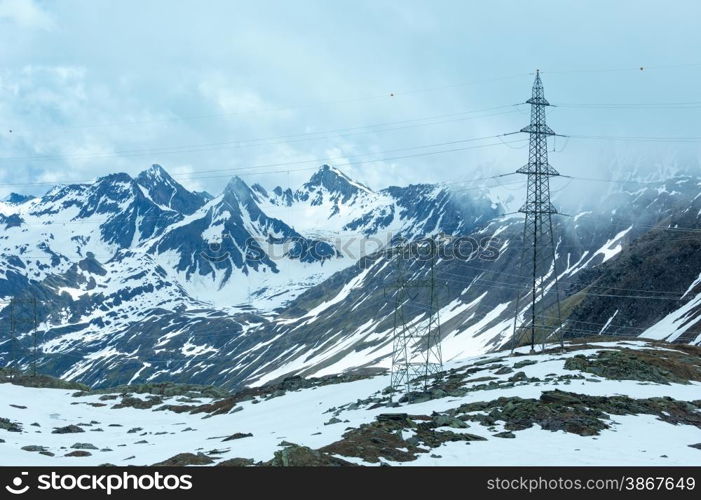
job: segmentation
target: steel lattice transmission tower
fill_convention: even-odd
[[[521,262],[521,274],[530,276],[529,291],[522,296],[519,292],[517,299],[514,326],[513,348],[517,347],[527,337],[533,352],[538,336],[544,344],[549,332],[557,332],[562,346],[562,327],[559,284],[556,269],[555,239],[553,230],[552,215],[559,213],[550,201],[550,178],[560,174],[548,163],[548,136],[558,136],[546,123],[546,108],[551,104],[546,100],[539,72],[537,70],[532,90],[532,97],[525,102],[531,105],[530,125],[520,130],[529,134],[529,154],[528,163],[516,172],[527,175],[527,195],[525,204],[518,211],[525,214]],[[548,275],[553,275],[553,284],[556,303],[547,308],[543,300],[549,282]],[[519,315],[521,301],[530,295],[530,306],[519,326]],[[556,310],[554,314],[549,312],[553,305]]]
[[[397,390],[403,389],[408,395],[423,383],[423,390],[427,387],[430,376],[441,371],[443,367],[442,362],[440,320],[436,305],[436,292],[435,265],[437,253],[436,242],[431,240],[424,241],[396,247],[391,252],[395,260],[397,278],[393,287],[395,291],[392,362],[391,369],[391,387]],[[422,262],[428,261],[430,266],[429,279],[406,279],[406,264],[417,261]],[[413,306],[421,308],[427,317],[418,323],[407,318],[406,309]],[[412,302],[419,296],[419,289],[428,290],[428,304],[417,304]],[[412,290],[417,293],[412,297]]]

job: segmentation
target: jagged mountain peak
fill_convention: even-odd
[[[263,220],[268,218],[266,214],[262,211],[260,206],[262,193],[258,190],[251,187],[242,179],[235,175],[228,183],[224,189],[216,204],[217,209],[232,210],[239,217],[249,217],[254,220]]]
[[[149,198],[159,205],[184,214],[189,215],[193,213],[208,201],[207,197],[192,192],[188,190],[174,179],[161,165],[153,164],[152,166],[138,174],[136,181],[141,187]]]
[[[245,203],[252,199],[257,200],[256,192],[242,179],[235,175],[228,183],[224,189],[223,194],[225,200],[230,201],[236,200]]]
[[[350,191],[358,191],[373,192],[370,188],[354,180],[339,169],[328,164],[324,164],[315,172],[307,183],[305,183],[305,187],[311,187],[318,186],[323,187],[332,192],[339,192],[344,193]]]
[[[168,172],[159,164],[152,164],[149,168],[142,171],[136,178],[143,178],[147,177],[154,178],[162,178],[172,180],[172,178]]]
[[[84,208],[85,202],[97,202],[102,196],[116,201],[130,199],[138,187],[135,181],[128,173],[120,172],[98,177],[93,183],[65,184],[58,184],[53,187],[42,196],[37,205],[37,213],[41,213],[47,210],[51,211],[57,207],[47,207],[54,202],[59,202],[62,208],[73,205],[79,205]]]
[[[311,205],[323,205],[326,201],[336,205],[339,203],[346,203],[360,194],[372,194],[373,192],[370,188],[354,180],[338,169],[329,165],[324,164],[313,174],[309,181],[304,184],[295,194],[295,199],[302,201],[306,201],[311,200]]]

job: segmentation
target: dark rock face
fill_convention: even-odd
[[[405,187],[389,187],[382,191],[396,199],[399,212],[393,216],[411,220],[420,220],[422,225],[421,230],[422,234],[430,234],[440,232],[451,235],[468,235],[476,228],[483,227],[488,222],[501,215],[504,209],[485,197],[475,196],[474,192],[470,194],[454,192],[448,189],[437,190],[435,185],[427,184],[419,184]]]
[[[131,407],[131,408],[144,409],[148,409],[163,403],[163,401],[160,397],[156,396],[151,396],[144,400],[134,397],[129,397],[127,396],[122,398],[121,402],[111,407],[115,409]]]
[[[153,464],[154,467],[161,466],[177,466],[200,465],[208,465],[214,463],[213,459],[202,453],[192,454],[194,453],[181,453],[164,461]]]
[[[236,177],[227,185],[219,202],[208,206],[207,212],[199,212],[200,216],[189,223],[172,230],[154,244],[150,251],[157,253],[175,251],[181,256],[176,269],[191,277],[194,273],[202,276],[213,275],[216,270],[224,274],[223,283],[228,282],[237,272],[279,272],[278,266],[271,256],[269,245],[281,245],[285,257],[307,263],[323,261],[336,256],[336,251],[330,244],[305,238],[281,220],[267,216],[260,208],[258,204],[260,194],[253,191],[240,179]],[[217,227],[222,241],[210,242],[203,240],[203,233],[213,227]]]
[[[572,393],[557,390],[544,392],[539,399],[501,398],[488,402],[481,402],[462,405],[457,412],[466,414],[467,418],[486,425],[492,425],[497,422],[504,422],[504,427],[509,431],[516,431],[529,428],[536,424],[546,430],[567,432],[584,436],[598,435],[600,431],[609,428],[610,415],[626,415],[649,414],[658,416],[661,420],[671,423],[683,423],[701,428],[701,416],[693,404],[668,398],[633,399],[626,396],[598,397]]]
[[[9,432],[22,432],[22,427],[20,423],[10,421],[9,419],[0,417],[0,429],[5,430]]]
[[[54,434],[61,434],[78,433],[82,433],[86,431],[81,427],[76,425],[69,425],[62,427],[56,428],[51,432]]]
[[[36,376],[19,373],[21,374],[14,373],[9,370],[0,368],[0,383],[10,383],[26,387],[49,388],[76,390],[87,390],[88,387],[80,383],[62,380],[51,376],[39,374]]]
[[[68,453],[63,456],[68,457],[87,457],[93,455],[89,452],[84,450],[77,450]]]
[[[223,442],[241,439],[254,436],[250,433],[243,433],[237,432],[239,433],[235,433],[228,437],[222,440]]]
[[[32,452],[36,452],[42,455],[52,457],[56,455],[45,447],[36,445],[29,445],[21,448],[22,450]]]
[[[263,464],[264,466],[281,467],[301,467],[348,466],[352,466],[353,464],[342,459],[332,456],[332,454],[319,450],[313,450],[305,446],[301,446],[288,442],[282,450],[275,452],[274,457],[272,460]]]
[[[337,423],[346,422],[344,412],[381,408],[374,420],[356,427],[347,427],[339,440],[317,450],[282,440],[270,461],[256,463],[251,459],[239,457],[219,462],[223,454],[237,444],[229,443],[226,450],[213,449],[204,453],[182,453],[155,465],[206,465],[216,463],[222,466],[346,466],[360,463],[411,462],[422,456],[441,458],[438,449],[446,443],[458,443],[469,446],[479,441],[505,439],[520,439],[520,431],[534,427],[553,432],[565,432],[579,436],[597,436],[607,429],[615,431],[628,426],[628,419],[616,419],[617,415],[652,415],[665,424],[701,427],[701,400],[682,401],[668,397],[635,398],[621,395],[597,396],[552,388],[573,382],[590,386],[579,390],[590,391],[600,377],[622,380],[644,381],[649,384],[682,383],[698,380],[701,361],[701,348],[654,341],[642,342],[611,342],[598,338],[566,343],[564,351],[558,347],[542,356],[504,355],[485,357],[429,376],[423,391],[408,395],[415,403],[440,398],[439,410],[429,414],[413,414],[402,412],[394,390],[387,388],[371,393],[364,399],[349,398],[347,403],[331,408],[312,406]],[[283,396],[289,391],[308,390],[334,383],[356,381],[361,374],[313,379],[290,377],[272,385],[247,389],[199,406],[187,396],[194,394],[171,384],[139,387],[148,391],[169,392],[183,397],[185,411],[213,414],[234,411],[238,402],[249,401],[256,403]],[[536,397],[497,397],[504,388],[529,385]],[[507,380],[509,375],[491,376],[509,365],[518,365],[526,370],[516,382]],[[67,456],[80,457],[98,448],[89,442],[75,442]],[[534,360],[553,363],[552,372],[544,375],[530,367]],[[230,442],[253,437],[250,433],[237,432],[229,436],[209,437]],[[128,432],[139,436],[135,445],[146,444],[144,428],[134,427]],[[52,452],[44,446],[30,445],[23,450],[53,456]],[[94,429],[101,422],[92,420],[73,427]],[[473,397],[456,400],[453,396],[464,396],[470,392]],[[639,384],[632,382],[620,386],[632,388]],[[699,447],[690,440],[682,446]],[[89,393],[77,393],[72,396],[77,399]],[[9,421],[0,419],[0,425],[8,426]],[[149,397],[161,397],[146,391]],[[123,393],[122,398],[130,398],[129,393]],[[153,435],[175,433],[164,431]],[[188,427],[183,432],[195,430]]]
[[[9,229],[15,227],[21,227],[24,223],[24,219],[17,214],[12,214],[7,216],[0,214],[0,225],[4,225],[4,229]]]
[[[81,450],[97,450],[98,448],[94,445],[90,443],[76,443],[71,446],[72,449]]]
[[[692,381],[701,381],[701,358],[698,354],[692,355],[677,351],[666,352],[638,350],[618,350],[614,351],[600,351],[594,356],[577,355],[567,360],[565,364],[565,369],[577,370],[616,380],[637,380],[668,384],[673,383],[682,383],[686,384]]]
[[[401,429],[416,428],[416,424],[407,415],[388,418],[379,417],[374,423],[364,424],[343,434],[343,439],[319,449],[320,451],[332,454],[359,458],[372,463],[378,463],[381,458],[394,461],[410,461],[416,459],[417,447],[404,440],[401,436]]]
[[[115,386],[104,389],[91,390],[87,390],[73,394],[78,397],[94,394],[105,394],[99,398],[102,400],[113,400],[118,398],[120,394],[147,394],[156,395],[164,397],[183,396],[194,398],[202,397],[209,398],[222,398],[231,394],[229,392],[218,387],[193,384],[182,384],[170,382],[152,382],[154,383],[123,385]]]
[[[214,199],[213,195],[206,191],[194,191],[194,195],[195,194],[202,200],[203,204],[204,204]]]
[[[644,327],[650,326],[690,301],[701,291],[701,285],[697,285],[687,293],[687,289],[697,276],[701,267],[701,239],[689,235],[689,231],[664,230],[664,226],[658,229],[652,229],[633,242],[620,256],[605,263],[594,272],[582,275],[579,287],[587,285],[594,293],[582,297],[570,317],[572,322],[604,323],[612,319],[604,333],[608,335],[638,336]],[[688,322],[694,324],[676,341],[681,342],[692,342],[701,332],[701,325],[695,324],[701,312],[698,307],[693,307],[679,322],[680,326]],[[696,217],[690,217],[690,212],[696,214],[700,208],[695,200],[685,214],[673,217],[669,225],[694,228],[700,226]],[[623,292],[622,290],[638,290],[638,292]]]
[[[137,182],[125,173],[106,175],[90,185],[72,185],[55,188],[48,193],[32,208],[31,216],[49,216],[62,213],[70,208],[77,209],[77,213],[69,223],[76,223],[94,216],[104,219],[96,228],[103,242],[117,245],[122,248],[130,247],[136,236],[142,240],[161,233],[166,227],[182,218],[181,213],[159,205],[146,196]]]
[[[254,464],[254,460],[246,458],[237,457],[225,460],[220,462],[215,465],[222,466],[241,467],[250,466]]]
[[[8,203],[16,204],[20,204],[35,198],[33,195],[25,195],[13,192],[6,197],[4,201]]]

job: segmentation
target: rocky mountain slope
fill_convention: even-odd
[[[334,273],[356,262],[368,244],[373,251],[399,237],[417,237],[440,232],[468,230],[501,209],[486,197],[451,197],[444,187],[426,186],[374,192],[325,165],[286,200],[281,187],[268,195],[261,186],[248,187],[240,178],[233,178],[220,195],[211,199],[186,190],[156,164],[133,179],[124,173],[107,176],[92,184],[57,187],[41,198],[17,199],[0,204],[3,227],[1,258],[5,266],[0,281],[0,292],[5,300],[20,299],[15,308],[15,332],[0,341],[4,362],[27,365],[32,355],[28,352],[31,311],[24,299],[37,297],[42,367],[55,375],[80,379],[93,384],[105,384],[179,371],[202,370],[201,356],[211,354],[249,328],[267,320],[273,310]],[[0,316],[11,332],[10,307],[5,307]],[[341,228],[332,236],[331,228]]]
[[[696,309],[700,297],[694,292],[700,268],[692,251],[679,252],[673,241],[692,249],[700,243],[698,235],[700,205],[697,178],[684,178],[660,184],[621,190],[598,202],[598,207],[558,221],[557,270],[563,304],[564,333],[566,337],[600,334],[639,336],[699,343]],[[335,275],[296,298],[277,317],[254,330],[257,341],[265,341],[269,362],[261,368],[259,356],[254,371],[249,371],[255,346],[240,338],[225,346],[237,366],[231,372],[257,385],[288,374],[323,375],[358,366],[385,365],[391,349],[395,289],[391,288],[402,276],[420,280],[429,279],[430,267],[419,259],[402,263],[401,272],[396,258],[379,253]],[[436,304],[441,320],[442,348],[445,359],[468,355],[475,355],[506,346],[511,341],[517,294],[528,288],[530,276],[520,270],[522,220],[517,216],[496,219],[472,233],[468,252],[460,251],[461,239],[448,240],[440,245],[444,253],[454,257],[441,259],[435,266]],[[413,300],[404,307],[404,315],[409,325],[425,325],[430,290],[416,289]],[[554,305],[554,273],[545,278],[545,304]],[[666,248],[641,257],[637,254],[650,238]],[[518,312],[523,318],[528,301]],[[553,321],[557,311],[551,306]]]
[[[436,291],[434,307],[440,312],[444,359],[480,354],[503,347],[510,341],[517,294],[527,288],[528,276],[520,268],[522,219],[517,215],[503,215],[517,206],[498,183],[486,186],[415,185],[374,191],[325,164],[297,190],[279,187],[269,190],[234,178],[216,198],[189,192],[157,165],[132,178],[124,173],[107,176],[92,184],[57,187],[42,197],[0,202],[0,294],[6,305],[12,297],[37,299],[39,367],[47,373],[98,387],[139,382],[170,381],[237,387],[264,384],[293,374],[322,376],[360,367],[387,366],[391,345],[396,282],[401,278],[427,279],[431,270],[424,258],[400,262],[382,249],[434,237],[443,255],[435,264]],[[638,336],[698,343],[699,262],[694,251],[700,241],[698,178],[679,176],[664,182],[632,182],[613,188],[604,199],[579,203],[570,216],[557,219],[557,273],[561,287],[566,337],[597,334]],[[9,306],[0,310],[0,360],[6,364],[26,368],[33,361],[30,304],[21,301],[14,306],[14,337]],[[428,289],[418,289],[404,309],[408,323],[421,326],[430,305]],[[554,303],[553,271],[544,280],[546,306]]]
[[[217,389],[193,385],[149,384],[88,392],[73,388],[47,388],[52,381],[44,381],[39,388],[0,382],[0,465],[232,465],[549,465],[701,465],[701,404],[697,398],[701,387],[701,350],[695,347],[649,341],[615,341],[610,338],[566,343],[565,350],[554,349],[534,356],[521,349],[510,355],[508,351],[454,360],[443,371],[427,381],[426,389],[407,396],[390,392],[388,374],[363,372],[313,379],[291,378],[277,384],[228,394]],[[31,377],[15,381],[25,384]]]

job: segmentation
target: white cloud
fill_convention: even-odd
[[[240,115],[244,118],[254,117],[258,120],[265,119],[289,119],[294,115],[292,107],[280,106],[262,97],[260,93],[238,83],[236,79],[220,73],[216,73],[201,80],[198,85],[198,92],[217,109],[218,113],[234,115]]]
[[[267,106],[258,94],[249,90],[236,89],[231,83],[226,81],[219,77],[203,81],[198,87],[203,96],[214,103],[221,112],[234,114],[243,113],[251,113],[265,111]]]
[[[205,190],[205,187],[197,177],[196,169],[191,165],[187,164],[177,165],[171,167],[166,167],[167,171],[182,185],[187,189],[191,191],[201,191]]]
[[[0,20],[8,21],[17,25],[22,28],[52,29],[54,25],[53,19],[32,0],[0,0]]]
[[[0,0],[0,45],[5,48],[0,69],[0,184],[0,188],[38,193],[44,188],[6,186],[52,179],[79,180],[122,170],[134,174],[154,163],[181,170],[207,190],[217,195],[230,175],[240,173],[246,181],[297,186],[329,155],[347,173],[375,189],[411,182],[431,182],[477,176],[478,165],[497,173],[513,171],[526,161],[527,151],[502,146],[468,149],[423,156],[421,147],[521,129],[529,118],[517,112],[424,122],[415,119],[519,102],[530,94],[531,76],[522,76],[537,65],[552,71],[545,79],[547,97],[554,103],[663,101],[660,95],[675,95],[669,101],[695,101],[699,67],[625,73],[556,73],[561,70],[664,64],[666,55],[674,54],[673,64],[694,61],[692,48],[699,45],[697,5],[689,0],[664,10],[664,22],[675,26],[675,33],[660,39],[635,38],[635,53],[631,53],[631,33],[620,28],[623,19],[639,33],[651,32],[663,24],[659,12],[617,7],[604,18],[552,6],[561,22],[532,35],[527,28],[541,16],[539,8],[521,9],[515,1],[509,17],[485,1],[477,7],[458,1],[448,10],[413,2],[356,1],[351,8],[332,2],[306,2],[303,6],[279,0],[266,9],[257,2],[151,0],[140,5],[138,16],[128,2]],[[690,109],[633,110],[561,108],[548,117],[551,126],[562,134],[700,136],[701,123]],[[611,154],[629,149],[638,152],[640,144],[572,140],[562,153],[553,154],[552,163],[564,174],[607,167]],[[595,22],[602,35],[585,45],[578,36],[562,37],[562,33],[579,33],[589,28]],[[698,143],[674,144],[698,158],[701,154]],[[290,162],[286,165],[250,169],[254,166]],[[489,78],[519,74],[523,77],[493,80]],[[369,125],[395,122],[401,125],[382,127]],[[367,160],[397,157],[385,162]],[[462,85],[484,79],[484,84]]]

